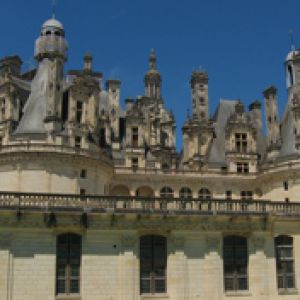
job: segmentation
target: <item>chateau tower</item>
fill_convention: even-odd
[[[35,57],[42,69],[44,65],[47,65],[48,79],[46,84],[46,88],[48,92],[48,96],[46,116],[45,121],[48,122],[52,122],[61,118],[62,84],[64,63],[67,59],[67,43],[65,39],[65,35],[63,25],[58,21],[54,19],[50,19],[43,24],[40,37],[36,40]]]
[[[162,82],[160,74],[156,68],[156,57],[154,49],[152,49],[150,54],[149,63],[149,71],[146,73],[144,81],[145,85],[145,96],[151,98],[160,99],[161,97],[161,82]]]
[[[287,56],[285,63],[286,71],[286,77],[288,92],[290,97],[293,96],[291,95],[300,91],[300,51],[294,50],[292,50]]]
[[[206,72],[200,71],[194,71],[192,74],[190,84],[191,84],[192,92],[192,108],[193,118],[197,118],[201,121],[206,121],[209,119],[208,98],[208,75]]]
[[[36,40],[35,49],[35,57],[38,63],[36,73],[31,84],[31,93],[24,109],[24,114],[22,119],[16,132],[18,134],[29,134],[36,133],[43,134],[51,132],[58,132],[61,128],[61,115],[63,88],[63,73],[64,63],[67,59],[67,43],[64,36],[65,36],[63,25],[58,21],[54,19],[50,19],[42,25],[40,37]]]

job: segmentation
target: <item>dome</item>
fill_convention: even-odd
[[[300,51],[298,50],[291,50],[293,51],[289,52],[286,58],[286,61],[293,60],[294,58],[294,56],[296,56],[300,55]]]
[[[42,26],[42,28],[50,27],[54,27],[61,30],[64,30],[64,28],[61,22],[55,19],[50,19],[46,21]]]

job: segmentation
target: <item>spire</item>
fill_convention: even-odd
[[[149,60],[149,69],[145,76],[144,82],[145,84],[145,95],[148,97],[153,98],[160,99],[161,77],[157,69],[156,68],[156,57],[154,49],[151,49]]]
[[[156,56],[155,51],[152,47],[150,54],[149,60],[150,70],[156,70]]]
[[[52,0],[52,19],[55,19],[56,17],[56,0]]]

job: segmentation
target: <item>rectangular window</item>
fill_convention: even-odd
[[[80,188],[80,195],[85,195],[86,194],[86,190],[84,188]]]
[[[62,121],[65,122],[68,120],[69,106],[69,91],[67,91],[63,94],[62,109]]]
[[[253,192],[251,191],[241,191],[240,196],[241,196],[241,200],[253,200]]]
[[[81,236],[74,234],[62,234],[57,237],[56,260],[56,294],[61,295],[80,294],[80,277],[81,255]]]
[[[242,163],[238,162],[237,165],[237,173],[244,174],[245,174],[249,173],[249,163]]]
[[[278,289],[283,290],[294,289],[295,287],[294,259],[293,252],[293,238],[289,236],[279,236],[275,238],[276,263],[277,279],[277,283]]]
[[[81,123],[82,121],[83,104],[81,101],[77,101],[76,104],[76,121],[77,123]]]
[[[105,128],[101,128],[100,131],[100,147],[102,147],[106,146],[106,132]]]
[[[87,173],[86,169],[82,169],[80,172],[80,178],[84,179],[85,178],[87,177]]]
[[[235,141],[236,151],[240,153],[247,153],[248,149],[248,141],[247,134],[245,133],[236,133],[235,136]]]
[[[132,158],[131,165],[133,169],[137,169],[138,167],[138,158]]]
[[[248,289],[248,260],[247,239],[243,237],[237,236],[228,236],[223,239],[223,253],[224,275],[224,281],[225,291],[239,291]]]
[[[288,181],[284,181],[286,182],[283,182],[284,190],[287,191],[288,191],[289,188]]]
[[[232,200],[232,191],[226,191],[226,200]]]
[[[138,147],[138,127],[133,127],[132,130],[132,147]]]
[[[76,148],[80,148],[81,146],[81,137],[77,136],[75,138],[75,146]]]
[[[161,236],[144,236],[140,238],[140,290],[141,294],[148,293],[166,293],[166,280],[167,258],[167,247],[166,238]]]

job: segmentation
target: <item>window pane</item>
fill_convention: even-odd
[[[164,279],[162,280],[156,280],[155,285],[155,292],[158,293],[164,293],[165,291],[165,281]]]
[[[286,279],[287,284],[287,288],[294,288],[295,286],[294,280],[294,276],[292,275],[293,276],[288,276]]]
[[[248,289],[247,284],[247,278],[245,277],[243,278],[239,278],[238,281],[238,290],[246,290]]]
[[[225,289],[226,291],[230,290],[234,290],[233,279],[234,278],[225,278]]]
[[[57,285],[56,290],[57,288],[57,294],[60,294],[65,293],[65,280],[57,280]]]
[[[71,280],[70,289],[70,293],[79,293],[79,281],[77,280]]]
[[[142,279],[141,282],[141,293],[150,293],[150,280],[151,279],[147,280]]]
[[[71,268],[71,276],[73,277],[74,276],[78,277],[79,275],[79,265],[72,265]]]

